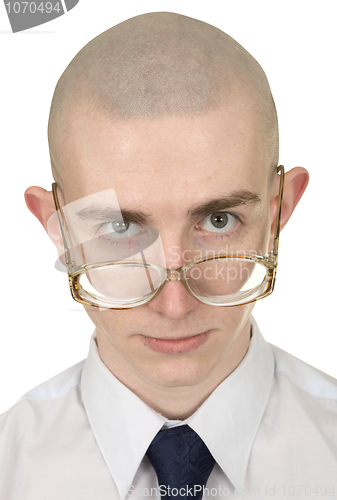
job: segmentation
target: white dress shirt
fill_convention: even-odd
[[[198,433],[208,447],[216,462],[206,486],[203,499],[244,498],[337,498],[337,381],[278,348],[266,342],[252,317],[252,336],[248,352],[235,371],[226,378],[195,413],[183,422],[169,421],[153,410],[114,377],[100,359],[94,334],[91,339],[89,353],[86,359],[30,391],[0,418],[0,500],[116,500],[148,498],[160,498],[156,475],[145,453],[152,440],[162,427],[186,423]]]

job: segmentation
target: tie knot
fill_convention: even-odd
[[[202,499],[202,489],[205,485],[214,466],[215,461],[205,444],[197,433],[187,425],[183,425],[177,427],[166,429],[159,431],[153,440],[147,451],[147,455],[157,474],[159,486],[170,487],[171,490],[175,488],[179,491],[183,488],[191,488],[198,494],[193,494],[192,498],[198,499]],[[175,491],[171,498],[186,498],[185,489],[182,494],[177,496]],[[165,495],[168,500],[172,495]]]

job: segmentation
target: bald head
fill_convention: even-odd
[[[106,31],[87,44],[73,59],[61,77],[56,87],[52,103],[49,124],[49,140],[54,178],[60,182],[59,174],[62,168],[58,159],[57,151],[61,146],[69,114],[77,109],[94,109],[114,121],[127,121],[140,119],[151,120],[171,116],[198,116],[223,106],[234,106],[239,102],[242,110],[248,108],[256,117],[256,125],[264,135],[271,166],[278,162],[278,132],[276,111],[267,78],[257,61],[240,45],[225,33],[206,23],[176,14],[160,12],[134,17]]]

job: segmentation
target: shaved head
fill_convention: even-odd
[[[55,180],[61,184],[63,167],[58,159],[58,149],[62,146],[67,130],[69,115],[77,110],[92,109],[114,121],[151,120],[174,116],[196,116],[205,114],[221,107],[240,105],[240,112],[244,113],[248,110],[256,116],[256,126],[265,137],[265,144],[270,166],[274,168],[278,161],[278,131],[276,110],[268,82],[264,72],[255,59],[237,42],[219,29],[198,20],[172,13],[161,12],[141,15],[128,20],[106,31],[87,44],[73,59],[62,75],[56,87],[52,102],[48,132],[53,174]]]

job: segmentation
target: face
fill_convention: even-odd
[[[211,243],[214,233],[209,214],[192,221],[187,212],[212,199],[227,198],[240,191],[247,191],[257,196],[260,201],[238,205],[227,210],[228,224],[221,235],[225,249],[239,249],[249,253],[267,254],[270,236],[271,216],[271,195],[268,180],[270,161],[265,150],[265,140],[258,131],[253,113],[247,105],[241,109],[237,106],[220,108],[202,116],[192,117],[171,117],[154,120],[138,120],[126,122],[114,122],[89,108],[71,113],[57,159],[58,164],[68,166],[61,169],[66,203],[114,187],[121,208],[146,213],[152,217],[152,224],[160,233],[168,269],[176,269],[193,258],[195,252],[202,253]],[[166,283],[160,294],[147,304],[127,310],[102,310],[92,307],[85,308],[96,327],[100,356],[107,366],[113,366],[115,375],[137,390],[137,383],[163,387],[190,386],[224,376],[232,371],[244,356],[249,344],[250,317],[253,304],[233,307],[217,307],[204,304],[189,294],[180,281]]]

